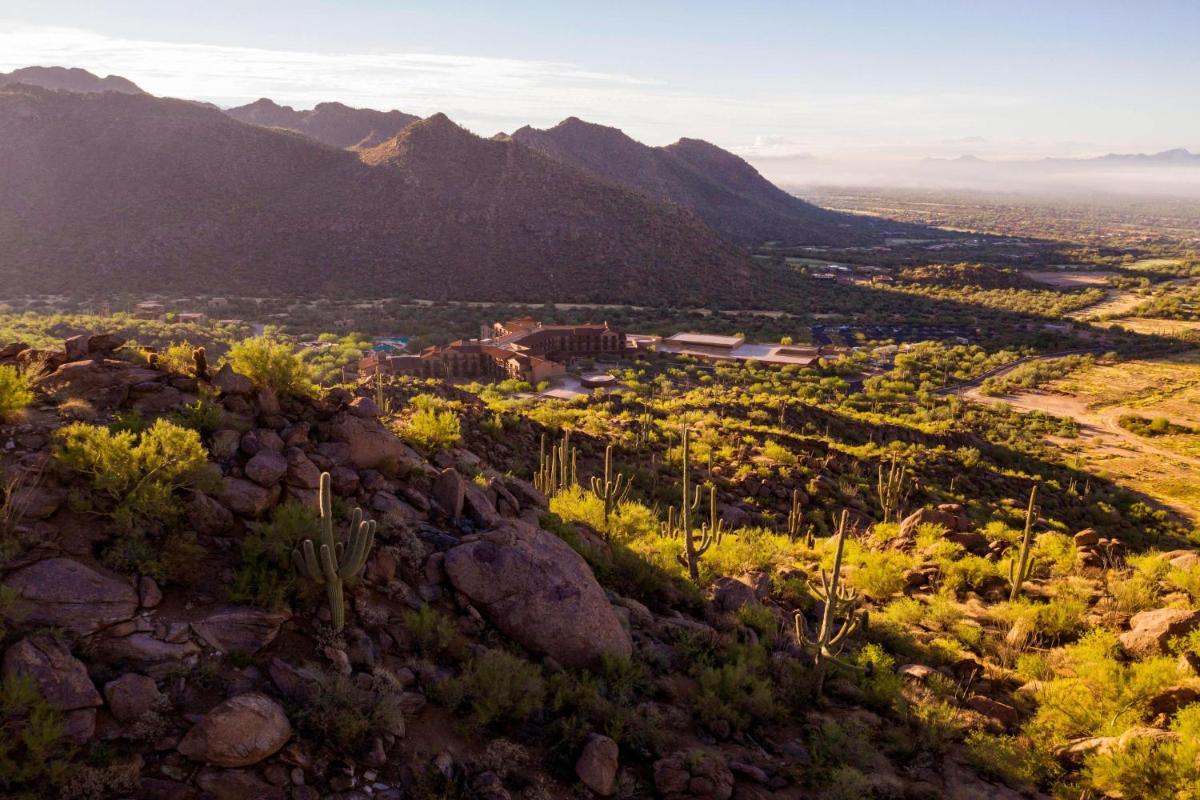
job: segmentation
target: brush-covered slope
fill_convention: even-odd
[[[362,154],[335,149],[293,133],[244,124],[210,108],[142,95],[57,93],[19,85],[0,90],[0,186],[22,188],[0,194],[0,277],[8,291],[136,291],[153,290],[261,293],[329,292],[444,298],[662,302],[751,301],[749,258],[717,237],[692,214],[611,185],[545,157],[517,143],[480,139],[437,114]]]
[[[240,121],[270,127],[289,129],[303,134],[324,143],[338,148],[371,147],[380,144],[421,118],[395,110],[384,112],[378,110],[353,108],[337,102],[320,103],[310,110],[298,111],[289,106],[282,106],[267,98],[263,98],[243,106],[227,109],[226,113]]]
[[[143,94],[143,90],[131,81],[123,77],[112,75],[102,78],[84,69],[76,68],[31,66],[14,70],[8,73],[0,73],[0,85],[13,84],[17,83],[38,86],[48,89],[84,93],[92,93],[109,91],[133,94]]]
[[[571,117],[551,129],[541,130],[526,126],[515,131],[510,137],[561,162],[577,166],[607,181],[689,208],[717,231],[734,242],[753,244],[774,239],[796,244],[845,244],[872,238],[873,223],[823,209],[781,191],[740,157],[698,139],[683,139],[665,148],[643,145],[616,128],[590,123]]]

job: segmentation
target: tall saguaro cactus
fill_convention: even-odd
[[[815,671],[814,692],[819,697],[822,691],[826,668],[829,662],[843,663],[838,658],[847,640],[861,626],[862,618],[857,612],[858,596],[856,591],[843,586],[841,582],[841,568],[843,557],[848,514],[843,511],[838,529],[834,564],[831,573],[820,572],[820,586],[811,586],[812,592],[825,604],[817,637],[813,639],[808,637],[805,627],[803,615],[798,612],[795,617],[795,633],[797,641],[811,654]]]
[[[325,585],[335,633],[340,632],[345,624],[345,611],[343,581],[357,575],[362,569],[374,543],[376,524],[375,520],[364,520],[362,508],[355,508],[352,514],[348,544],[336,540],[334,529],[330,473],[320,475],[320,539],[319,550],[311,538],[304,540],[301,548],[293,550],[293,560],[299,571],[315,583]]]
[[[1009,571],[1009,578],[1011,586],[1010,602],[1015,602],[1019,596],[1023,582],[1028,578],[1031,565],[1030,560],[1035,501],[1038,488],[1036,482],[1031,489],[1027,510],[1023,535],[1017,559],[1010,562]]]
[[[711,546],[715,540],[712,532],[706,529],[702,529],[699,536],[694,535],[692,528],[692,512],[698,503],[699,495],[690,488],[690,429],[685,427],[682,431],[682,475],[680,527],[684,543],[683,561],[693,582],[699,584],[698,564],[700,559]]]
[[[897,457],[893,457],[886,474],[882,463],[878,465],[877,484],[877,495],[883,515],[883,522],[893,522],[900,516],[903,504],[908,497],[908,478],[906,468],[901,465]]]
[[[604,471],[602,478],[592,477],[590,483],[592,493],[604,503],[604,513],[603,517],[606,529],[612,512],[622,503],[626,500],[630,492],[631,484],[627,475],[618,472],[614,476],[613,463],[613,447],[610,443],[606,448],[605,452]]]
[[[577,450],[570,445],[570,430],[564,430],[562,440],[559,444],[550,446],[548,451],[546,434],[541,435],[539,454],[539,465],[533,481],[535,487],[546,497],[550,497],[577,484],[576,464],[577,460]]]
[[[791,505],[787,520],[787,529],[789,541],[794,543],[799,541],[802,535],[806,547],[810,549],[814,546],[815,542],[813,525],[805,526],[803,522],[803,513],[799,499],[800,489],[793,489]]]

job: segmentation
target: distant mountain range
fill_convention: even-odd
[[[309,111],[297,111],[289,106],[281,106],[269,99],[263,98],[253,103],[225,110],[231,117],[247,123],[293,130],[337,148],[367,148],[375,146],[398,134],[404,128],[421,118],[395,110],[384,112],[368,109],[357,109],[335,102],[320,103]]]
[[[3,75],[0,88],[0,185],[21,186],[22,192],[0,192],[0,271],[10,291],[137,289],[300,293],[329,291],[469,299],[562,299],[643,303],[745,305],[767,290],[744,246],[770,241],[818,245],[871,244],[893,234],[930,233],[929,229],[824,210],[778,189],[742,158],[701,140],[684,138],[667,147],[649,147],[614,129],[571,118],[546,131],[527,127],[484,140],[438,114],[423,120],[405,112],[357,109],[332,101],[302,112],[267,99],[223,111],[203,102],[156,98],[122,77],[100,78],[83,70],[34,67]]]
[[[0,86],[19,83],[40,86],[48,89],[84,93],[92,93],[109,91],[133,94],[144,94],[143,90],[131,81],[121,77],[111,75],[101,78],[86,70],[75,68],[30,66],[7,73],[0,73]]]
[[[1024,168],[1041,166],[1072,167],[1086,168],[1099,166],[1168,167],[1200,167],[1200,154],[1190,152],[1182,147],[1151,154],[1122,154],[1112,153],[1097,157],[1083,158],[1052,157],[1026,160],[991,160],[972,155],[965,155],[954,158],[924,158],[924,163],[929,165],[974,166]]]
[[[651,147],[636,141],[618,129],[591,123],[572,117],[545,131],[526,126],[511,133],[512,139],[609,182],[688,208],[721,234],[735,242],[754,245],[770,239],[813,244],[843,244],[871,238],[875,222],[855,219],[817,207],[779,189],[742,158],[704,141],[684,138],[666,147]]]
[[[115,92],[79,94],[14,84],[0,89],[0,185],[22,190],[0,192],[0,274],[7,292],[116,291],[165,290],[216,293],[327,293],[491,300],[546,299],[648,303],[754,302],[756,287],[750,258],[685,210],[615,186],[555,161],[514,141],[480,139],[439,114],[414,124],[377,146],[359,151],[338,150],[292,132],[245,124],[219,111],[188,102]]]

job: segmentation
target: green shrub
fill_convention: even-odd
[[[452,618],[431,606],[426,605],[417,610],[406,610],[403,614],[403,621],[413,638],[413,643],[420,654],[428,658],[433,658],[445,654],[457,659],[465,648],[465,642]]]
[[[443,450],[454,446],[461,440],[461,424],[457,413],[444,401],[431,395],[418,395],[411,400],[415,410],[404,422],[400,432],[403,438],[411,444],[425,451]]]
[[[767,723],[775,717],[777,712],[773,690],[769,680],[750,659],[744,658],[723,666],[703,667],[698,674],[698,692],[692,708],[700,720],[710,725],[720,722],[726,723],[732,732],[748,731],[752,726]]]
[[[15,367],[7,365],[0,365],[0,421],[9,421],[20,411],[27,407],[33,401],[33,396],[28,375]]]
[[[129,525],[138,518],[170,523],[182,514],[182,505],[176,496],[176,491],[199,486],[206,478],[207,454],[197,433],[160,418],[141,434],[124,431],[113,432],[107,428],[83,423],[73,423],[59,430],[55,458],[62,467],[89,479],[94,493],[102,499],[117,522]]]
[[[1011,783],[1035,786],[1046,783],[1055,778],[1061,771],[1052,753],[1035,739],[991,734],[981,731],[971,731],[964,742],[967,763],[986,777]]]
[[[863,551],[858,560],[858,564],[850,574],[849,581],[851,585],[873,600],[883,600],[901,591],[906,584],[904,575],[911,564],[911,559],[902,553],[890,552]]]
[[[243,539],[241,545],[241,559],[229,590],[230,599],[266,608],[287,607],[294,596],[297,588],[296,574],[292,561],[292,551],[306,538],[311,538],[318,526],[317,514],[297,500],[290,499],[274,508],[269,522],[250,523],[249,532]]]
[[[1200,562],[1186,567],[1173,567],[1166,577],[1167,583],[1175,588],[1188,594],[1194,604],[1200,604]]]
[[[196,431],[202,437],[209,437],[224,425],[225,417],[225,412],[219,405],[201,397],[193,403],[186,405],[174,415],[174,420],[182,427]]]
[[[869,703],[877,708],[885,710],[894,710],[900,702],[903,680],[896,672],[896,663],[894,658],[879,645],[872,643],[863,647],[854,657],[854,664],[862,671],[858,673],[858,683]]]
[[[375,675],[368,681],[360,682],[332,671],[319,674],[318,679],[309,686],[302,701],[289,708],[289,716],[309,738],[328,744],[345,752],[360,752],[372,737],[390,733],[403,734],[403,715],[400,703],[400,688],[383,674]]]
[[[153,542],[143,530],[134,528],[121,531],[103,552],[102,559],[107,566],[120,572],[151,577],[160,583],[175,582],[188,582],[196,573],[197,562],[204,556],[205,552],[192,533],[172,532]]]
[[[973,589],[981,587],[986,581],[999,576],[997,565],[980,556],[967,555],[945,567],[943,577],[943,586],[949,591],[961,591],[968,588]]]
[[[67,772],[69,750],[63,738],[63,716],[48,704],[39,692],[32,678],[13,674],[0,679],[0,789],[4,797],[47,797],[48,785],[61,781]]]
[[[1194,704],[1180,710],[1170,728],[1181,736],[1178,741],[1158,741],[1147,738],[1135,738],[1124,747],[1093,755],[1084,765],[1091,785],[1108,796],[1154,800],[1174,800],[1200,797],[1200,704]]]
[[[761,639],[766,642],[774,642],[780,634],[780,621],[771,609],[759,603],[750,603],[738,609],[737,616],[742,623],[756,632]]]
[[[228,362],[233,369],[251,379],[256,386],[272,388],[281,396],[305,396],[313,394],[315,389],[310,369],[291,345],[267,336],[260,336],[243,340],[232,345],[227,355]]]
[[[472,661],[460,676],[452,681],[446,692],[448,705],[466,710],[475,724],[482,726],[497,724],[519,724],[542,707],[545,697],[545,685],[539,668],[520,657],[501,649],[491,649]]]

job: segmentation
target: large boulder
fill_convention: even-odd
[[[1169,642],[1176,637],[1185,635],[1200,625],[1200,611],[1175,608],[1161,608],[1137,613],[1130,620],[1130,630],[1120,635],[1119,640],[1122,647],[1131,654],[1140,658],[1165,653]]]
[[[286,714],[279,704],[265,695],[258,693],[248,693],[235,696],[215,707],[188,731],[178,745],[178,751],[191,759],[222,767],[240,767],[255,764],[279,751],[291,736],[292,730]]]
[[[110,408],[118,406],[128,398],[131,387],[143,382],[155,380],[163,377],[162,373],[148,369],[132,367],[124,362],[112,361],[80,360],[64,363],[53,372],[34,380],[34,388],[58,403],[71,399],[84,399],[97,408]]]
[[[111,713],[119,722],[132,723],[137,721],[158,704],[162,696],[154,679],[138,673],[127,673],[107,683],[104,687],[104,695]]]
[[[632,642],[584,559],[556,536],[518,520],[505,520],[496,529],[472,538],[446,552],[444,568],[455,588],[476,603],[493,625],[528,649],[548,655],[567,667],[597,667],[603,655],[631,656]]]
[[[11,646],[4,655],[3,674],[7,678],[19,675],[31,678],[48,705],[64,713],[66,734],[73,742],[84,742],[91,738],[95,728],[96,707],[103,705],[102,698],[91,681],[85,666],[73,656],[65,643],[56,637],[42,634],[28,637]]]
[[[244,470],[246,477],[263,487],[270,487],[278,483],[284,476],[288,469],[288,463],[283,454],[272,450],[262,449],[245,463]]]
[[[131,619],[137,611],[139,601],[137,592],[129,581],[99,571],[72,559],[59,557],[39,561],[17,570],[4,579],[3,585],[17,594],[18,599],[5,613],[30,625],[56,626],[78,636],[87,636],[117,623]]]
[[[906,539],[915,537],[918,527],[927,523],[942,526],[948,533],[964,533],[972,530],[974,526],[970,519],[962,513],[961,507],[951,504],[946,504],[933,508],[922,508],[905,517],[900,524],[899,536]]]
[[[277,635],[281,625],[291,617],[288,611],[268,611],[247,607],[226,607],[215,611],[203,619],[191,622],[191,628],[199,638],[215,649],[222,652],[233,652],[254,653],[271,643]]]
[[[347,457],[350,464],[359,469],[377,469],[384,466],[411,469],[423,463],[421,457],[376,419],[361,417],[343,413],[330,424],[330,436],[333,441],[344,443],[348,447]]]
[[[222,366],[213,377],[211,382],[214,388],[225,394],[246,395],[253,393],[254,387],[252,380],[248,377],[234,371],[228,363]]]
[[[220,501],[229,509],[239,514],[254,517],[260,516],[273,506],[282,492],[277,484],[268,489],[250,480],[231,477],[224,477],[218,496]]]
[[[598,795],[609,796],[616,791],[616,776],[619,765],[619,748],[617,743],[607,736],[593,733],[587,739],[575,766],[576,775],[582,783]]]
[[[188,522],[197,532],[204,535],[217,536],[224,534],[233,527],[234,519],[232,512],[218,501],[201,492],[196,492],[189,503],[187,510]]]
[[[433,498],[451,520],[457,520],[462,514],[466,491],[466,482],[454,467],[448,467],[440,471],[433,484],[432,490]]]

